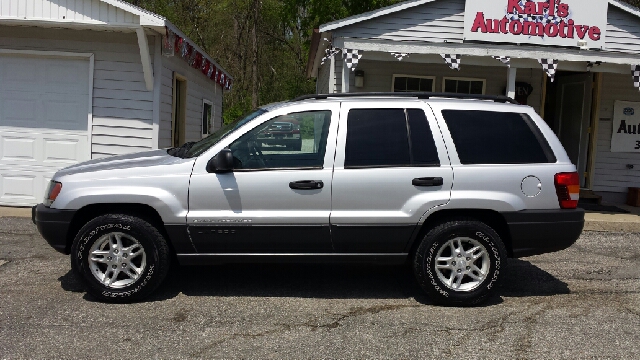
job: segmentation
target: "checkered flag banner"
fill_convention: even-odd
[[[355,71],[355,70],[360,59],[363,55],[358,51],[360,50],[350,49],[342,49],[343,54],[347,67],[353,71]]]
[[[510,57],[506,56],[491,56],[496,60],[497,60],[501,62],[509,67],[510,67]]]
[[[453,54],[441,54],[442,57],[450,68],[456,70],[460,71],[461,55]]]
[[[602,62],[600,61],[593,62],[589,61],[588,63],[587,61],[587,71],[590,72],[594,66],[600,66]]]
[[[634,83],[634,87],[638,88],[640,91],[640,65],[633,65],[631,66],[632,70],[632,74]]]
[[[404,58],[409,56],[409,54],[407,53],[399,53],[391,52],[391,55],[395,57],[398,61],[402,61],[403,59]]]
[[[321,61],[321,65],[323,65],[325,62],[327,60],[334,56],[341,51],[341,49],[333,47],[331,44],[326,50],[325,48],[325,55],[322,59]]]
[[[539,63],[542,65],[543,69],[551,80],[552,83],[554,80],[558,65],[558,60],[554,59],[538,59]]]
[[[543,11],[543,15],[537,15],[520,13],[519,14],[517,10],[513,10],[513,12],[506,12],[505,8],[505,14],[506,18],[510,21],[529,22],[541,23],[546,26],[546,25],[551,24],[559,25],[561,21],[568,22],[573,14],[569,13],[566,17],[561,17],[557,15],[549,15],[549,8],[555,5],[555,0],[544,0],[549,5]],[[532,2],[537,6],[536,0],[520,0],[518,3],[519,7],[525,8],[527,3]]]

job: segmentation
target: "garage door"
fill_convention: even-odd
[[[57,170],[75,163],[89,159],[88,134],[89,88],[89,61],[84,59],[53,57],[42,57],[18,55],[0,55],[0,205],[31,205],[42,202],[46,185]]]

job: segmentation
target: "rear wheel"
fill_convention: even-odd
[[[74,240],[71,255],[71,265],[73,270],[82,281],[88,293],[102,301],[113,302],[130,302],[140,300],[147,296],[157,288],[166,276],[170,263],[170,252],[165,238],[154,226],[142,219],[127,215],[108,214],[98,217],[92,220],[81,229]]]
[[[448,305],[473,305],[483,302],[494,293],[502,278],[507,259],[506,250],[499,236],[492,228],[481,222],[470,219],[461,219],[443,223],[430,230],[422,240],[415,254],[413,263],[414,273],[419,283],[426,293],[437,303]]]

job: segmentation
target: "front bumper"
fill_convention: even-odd
[[[64,210],[48,208],[43,204],[38,204],[32,208],[32,220],[35,225],[42,236],[54,249],[65,254],[70,254],[70,242],[67,241],[67,237],[70,225],[76,210]]]
[[[537,210],[527,210],[515,212],[508,212],[502,213],[507,223],[510,233],[511,240],[512,256],[516,258],[535,255],[563,250],[574,244],[579,237],[584,227],[584,210],[579,208],[577,209]]]

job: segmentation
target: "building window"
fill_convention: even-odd
[[[420,91],[425,92],[435,92],[435,77],[418,76],[402,75],[393,75],[392,86],[392,92],[416,92]]]
[[[482,79],[468,78],[446,77],[443,78],[442,91],[449,93],[468,94],[481,95],[485,94],[486,80]]]
[[[202,117],[202,133],[203,137],[208,135],[214,131],[213,114],[213,106],[211,101],[205,100],[203,98]]]

